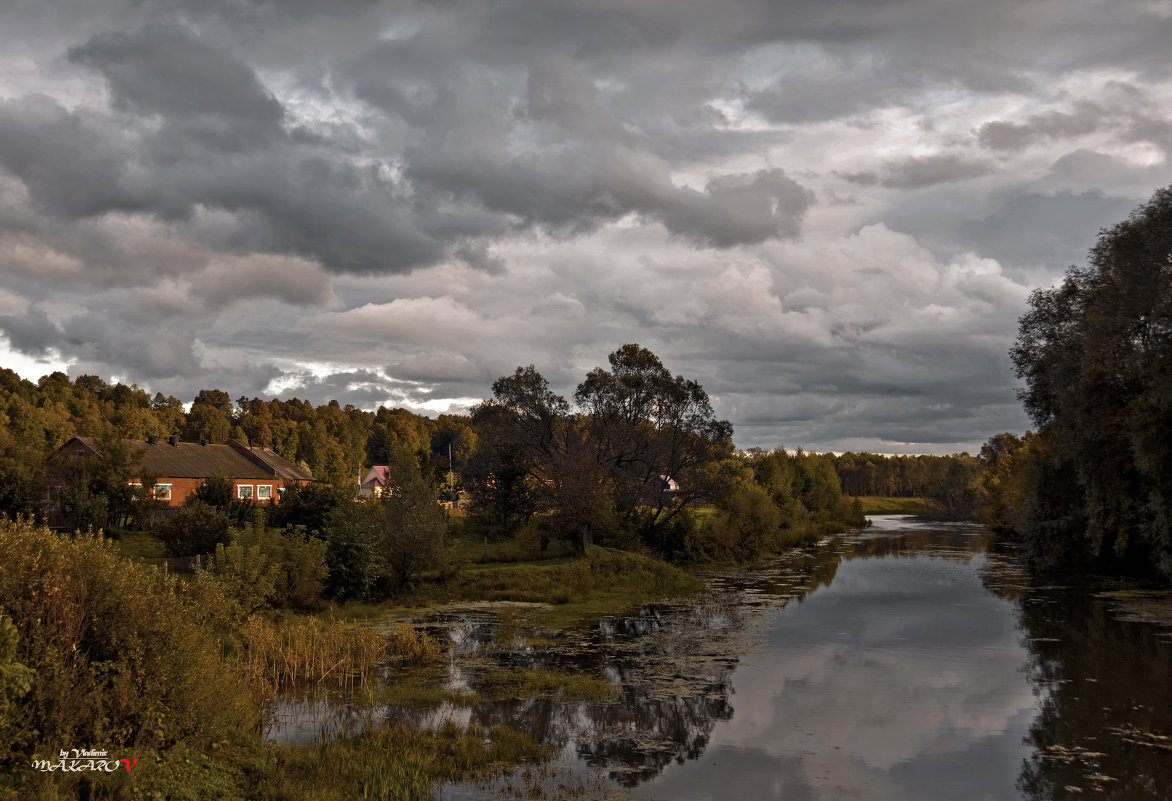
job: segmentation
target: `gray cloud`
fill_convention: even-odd
[[[1017,151],[1043,140],[1081,136],[1094,132],[1104,123],[1104,110],[1093,103],[1083,102],[1076,105],[1072,112],[1049,111],[1029,116],[1021,123],[998,121],[986,123],[977,132],[978,139],[982,146],[996,150]]]
[[[281,105],[258,80],[254,72],[227,51],[212,47],[178,28],[145,28],[138,31],[104,33],[69,51],[70,61],[96,69],[107,79],[113,107],[135,114],[155,115],[182,120],[210,137],[220,147],[268,142],[280,137],[284,111]],[[237,135],[243,140],[238,143],[232,141]]]
[[[1083,258],[1098,229],[1122,218],[1172,176],[1172,70],[1166,47],[1172,22],[1157,3],[1035,7],[1003,0],[983,4],[815,2],[585,2],[349,2],[333,4],[167,0],[55,0],[0,9],[0,324],[12,352],[72,359],[72,369],[121,376],[179,395],[220,382],[235,395],[289,386],[313,398],[369,405],[389,398],[431,409],[486,394],[493,378],[533,362],[564,392],[622,342],[638,341],[707,387],[745,445],[789,444],[823,448],[867,441],[884,450],[970,448],[995,431],[1024,427],[1005,356],[1028,290]]]
[[[0,329],[14,348],[27,355],[36,357],[45,356],[50,349],[61,346],[64,342],[61,332],[42,309],[33,308],[22,315],[10,315],[0,316]]]
[[[110,211],[132,211],[142,207],[142,203],[121,184],[127,159],[126,146],[112,125],[101,131],[102,123],[91,116],[67,110],[55,99],[40,95],[32,95],[0,102],[0,165],[23,182],[33,203],[45,211],[70,218],[77,218]]]
[[[865,186],[881,185],[886,188],[899,189],[917,189],[944,183],[950,183],[978,177],[988,174],[994,169],[991,164],[956,154],[939,154],[931,156],[905,158],[885,164],[878,174],[869,172],[843,175],[849,181]]]

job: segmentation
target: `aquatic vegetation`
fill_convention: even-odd
[[[603,678],[548,669],[504,669],[488,671],[478,678],[477,687],[481,693],[495,699],[554,698],[562,700],[580,699],[599,701],[609,700],[616,694],[616,688]]]
[[[272,620],[260,614],[252,614],[241,626],[244,648],[239,658],[245,670],[277,687],[288,686],[301,682],[330,683],[336,685],[363,684],[373,676],[375,667],[387,657],[389,649],[387,640],[371,626],[318,617],[291,617]]]
[[[403,663],[420,663],[433,662],[441,656],[441,646],[439,642],[425,633],[418,631],[408,623],[401,623],[394,626],[390,631],[387,637],[387,652],[389,657]]]
[[[322,801],[340,801],[358,798],[404,801],[426,801],[432,798],[432,784],[444,779],[465,776],[488,775],[495,769],[540,758],[546,751],[527,735],[506,727],[485,728],[474,726],[464,728],[450,722],[432,730],[419,731],[403,724],[381,727],[350,738],[331,741],[324,739],[315,745],[284,747],[272,753],[270,769],[266,771],[268,797]]]

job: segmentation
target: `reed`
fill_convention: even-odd
[[[367,625],[311,616],[286,618],[275,621],[254,613],[240,627],[245,646],[240,661],[245,671],[262,679],[273,689],[308,683],[330,686],[347,687],[365,684],[374,674],[376,666],[387,658],[388,642],[374,629]]]
[[[440,658],[442,651],[440,643],[424,632],[420,632],[408,623],[399,623],[392,628],[388,635],[388,657],[403,663],[423,663],[434,662]]]

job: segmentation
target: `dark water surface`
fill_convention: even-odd
[[[879,517],[872,528],[788,555],[770,568],[714,574],[699,602],[649,607],[578,632],[534,632],[508,612],[503,627],[495,609],[450,610],[422,621],[452,644],[446,681],[475,688],[478,675],[489,668],[552,668],[604,677],[618,688],[611,703],[521,699],[433,709],[381,708],[376,715],[431,726],[440,720],[512,725],[552,745],[565,772],[546,784],[547,797],[563,797],[555,787],[567,774],[588,777],[575,797],[712,801],[784,799],[1172,799],[1172,643],[1157,625],[1124,622],[1086,588],[1035,587],[1014,556],[990,551],[991,536],[978,526],[923,523],[900,517]],[[517,787],[505,781],[485,785],[453,784],[439,789],[442,799],[491,799]]]

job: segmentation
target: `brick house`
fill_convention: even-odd
[[[206,479],[220,473],[233,482],[233,496],[263,502],[277,502],[286,487],[313,482],[311,472],[289,462],[270,449],[246,446],[234,441],[224,444],[182,442],[175,435],[166,441],[154,436],[146,441],[125,441],[132,459],[137,458],[136,468],[156,476],[155,497],[173,508],[181,506],[186,498]],[[98,440],[88,437],[74,437],[50,457],[46,483],[48,488],[47,509],[51,521],[56,508],[54,492],[69,481],[69,460],[91,457],[98,453]]]

